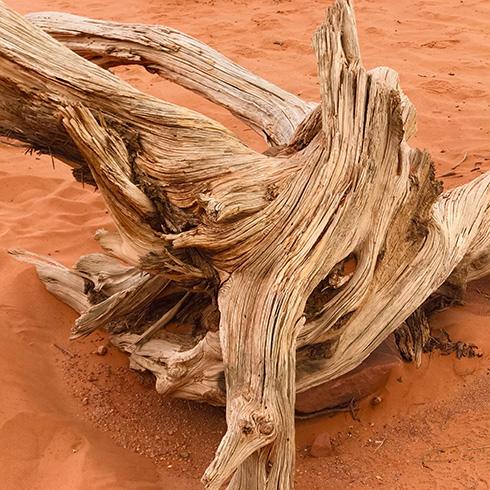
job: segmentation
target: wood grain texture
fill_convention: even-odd
[[[317,58],[321,103],[314,107],[243,70],[201,43],[171,29],[100,22],[58,14],[38,14],[28,17],[47,32],[43,32],[0,2],[0,88],[0,131],[60,158],[79,169],[87,169],[102,194],[119,232],[98,231],[96,237],[106,253],[130,266],[96,256],[83,257],[73,272],[38,256],[15,254],[34,263],[49,290],[82,314],[73,331],[74,338],[102,327],[110,333],[113,343],[131,354],[131,366],[155,373],[157,390],[168,395],[227,405],[227,431],[202,481],[207,489],[218,490],[233,473],[229,489],[292,490],[294,483],[294,395],[353,370],[388,336],[436,295],[449,296],[459,287],[490,272],[490,173],[445,194],[435,176],[430,154],[407,145],[416,128],[416,110],[400,88],[397,74],[386,67],[368,71],[362,66],[352,1],[336,0],[311,41]],[[256,153],[218,123],[195,112],[156,99],[135,90],[102,67],[138,63],[226,107],[257,130],[265,132],[273,148],[265,154]],[[171,332],[172,323],[188,326],[185,333]],[[419,362],[422,338],[412,356]],[[74,53],[97,62],[99,67]]]
[[[129,64],[141,65],[147,70],[184,87],[224,107],[259,133],[272,145],[282,145],[289,141],[296,127],[316,104],[306,102],[257,76],[238,65],[200,41],[166,26],[152,26],[137,24],[125,24],[89,19],[68,14],[46,13],[29,14],[25,17],[81,56],[105,68]]]

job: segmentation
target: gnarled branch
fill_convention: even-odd
[[[400,89],[396,73],[384,67],[367,72],[361,61],[351,0],[337,0],[312,38],[317,59],[321,100],[316,108],[251,75],[191,38],[165,28],[149,28],[146,42],[141,35],[142,26],[123,26],[51,14],[30,17],[73,49],[106,67],[121,63],[139,63],[219,103],[281,146],[259,155],[220,124],[194,112],[142,94],[107,71],[83,59],[0,3],[0,87],[0,131],[59,157],[80,169],[88,167],[118,227],[118,233],[98,232],[96,237],[107,254],[134,266],[130,268],[107,261],[109,279],[100,278],[92,258],[83,260],[73,273],[48,260],[37,267],[51,291],[82,313],[73,335],[88,334],[93,328],[106,328],[118,346],[130,353],[133,367],[155,372],[159,392],[220,404],[226,395],[228,429],[202,481],[208,489],[218,489],[234,471],[230,489],[292,489],[294,473],[294,395],[352,370],[424,303],[490,271],[490,173],[443,195],[428,153],[411,148],[407,142],[416,129],[415,109]],[[185,335],[170,332],[170,320],[191,326]],[[83,40],[90,32],[97,40],[88,48]],[[244,81],[222,91],[223,83]],[[212,62],[214,71],[204,74]]]

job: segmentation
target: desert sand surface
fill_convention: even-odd
[[[164,399],[155,392],[150,380],[129,370],[126,357],[111,346],[103,358],[94,354],[98,346],[108,344],[103,334],[95,334],[83,341],[67,341],[76,313],[50,295],[38,279],[33,266],[15,261],[5,250],[21,248],[49,256],[69,267],[82,255],[100,250],[92,237],[97,228],[115,229],[98,193],[74,181],[68,167],[45,156],[25,155],[22,148],[0,145],[0,403],[0,490],[101,490],[200,489],[200,477],[210,461],[225,429],[224,410],[187,401]],[[444,328],[453,339],[475,344],[483,357],[457,360],[454,355],[426,354],[419,369],[408,363],[392,371],[384,387],[374,394],[382,402],[373,408],[368,397],[360,403],[359,423],[346,414],[297,422],[296,489],[489,489],[490,478],[490,277],[470,286],[464,304],[445,311],[430,319],[433,329]],[[410,144],[430,151],[440,177],[467,156],[451,175],[443,178],[446,189],[463,184],[490,170],[490,3],[486,0],[357,0],[355,4],[363,63],[369,69],[383,64],[399,71],[402,88],[418,109],[418,132]],[[108,20],[168,25],[202,40],[241,65],[306,100],[319,101],[315,59],[309,42],[331,0],[227,0],[106,0],[6,0],[9,5],[22,14],[40,11],[59,11]],[[113,70],[136,88],[177,104],[192,108],[221,121],[255,149],[263,151],[267,146],[255,133],[218,107],[139,68],[124,67]],[[308,452],[315,437],[325,431],[332,436],[334,455],[315,459]],[[72,358],[53,344],[64,347],[77,356]]]

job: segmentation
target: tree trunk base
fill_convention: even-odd
[[[294,431],[295,397],[354,370],[394,331],[403,356],[420,364],[422,352],[435,346],[472,356],[473,347],[433,338],[426,319],[432,312],[458,300],[468,282],[490,273],[490,173],[443,194],[428,153],[408,146],[416,127],[415,109],[400,87],[397,73],[385,67],[366,71],[361,61],[352,0],[336,0],[311,40],[317,59],[321,103],[308,103],[244,70],[200,42],[171,29],[94,21],[60,14],[34,14],[28,18],[61,41],[63,45],[0,2],[0,135],[9,135],[72,166],[76,175],[97,186],[119,231],[98,230],[96,238],[108,257],[98,254],[82,257],[72,271],[49,259],[17,251],[17,257],[34,263],[47,289],[81,314],[72,331],[72,339],[102,329],[110,333],[112,343],[130,354],[131,367],[154,372],[159,393],[227,406],[228,429],[203,480],[206,489],[217,489],[232,476],[229,489],[292,489],[294,480]],[[224,106],[265,137],[272,148],[263,154],[256,153],[220,124],[204,116],[140,93],[103,68],[135,62]],[[172,332],[172,323],[185,326],[185,333]]]

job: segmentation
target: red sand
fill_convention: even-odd
[[[97,227],[113,227],[98,194],[74,182],[68,169],[58,162],[54,171],[49,157],[24,156],[22,149],[0,146],[0,264],[2,275],[0,308],[1,376],[0,417],[0,488],[7,490],[200,489],[199,477],[211,460],[225,428],[223,411],[180,400],[161,399],[147,380],[128,370],[126,358],[112,347],[104,358],[92,353],[106,341],[100,334],[70,344],[67,339],[76,314],[48,294],[31,267],[10,258],[4,249],[21,248],[48,255],[70,267],[81,254],[99,251],[92,237]],[[297,423],[297,490],[352,488],[420,489],[488,489],[490,485],[490,300],[479,292],[490,294],[490,278],[472,286],[465,305],[444,311],[432,320],[432,327],[446,329],[453,339],[477,343],[483,358],[458,360],[451,356],[425,356],[420,370],[408,364],[392,373],[380,396],[383,402],[373,409],[367,400],[361,403],[360,424],[346,415]],[[467,154],[467,158],[445,182],[447,188],[467,182],[490,168],[490,3],[483,0],[438,0],[426,1],[357,0],[356,9],[363,62],[368,69],[383,64],[399,71],[403,88],[419,110],[419,132],[410,144],[430,150],[439,176],[447,172]],[[60,11],[110,20],[168,25],[197,37],[257,74],[308,100],[319,100],[314,57],[309,38],[324,16],[325,2],[292,0],[210,1],[141,1],[7,0],[18,12]],[[143,91],[200,111],[223,122],[257,150],[266,148],[258,136],[223,110],[140,69],[125,67],[115,71]],[[334,456],[318,459],[310,457],[308,449],[316,435],[327,430],[334,441]],[[55,347],[55,342],[78,355],[73,359]]]

